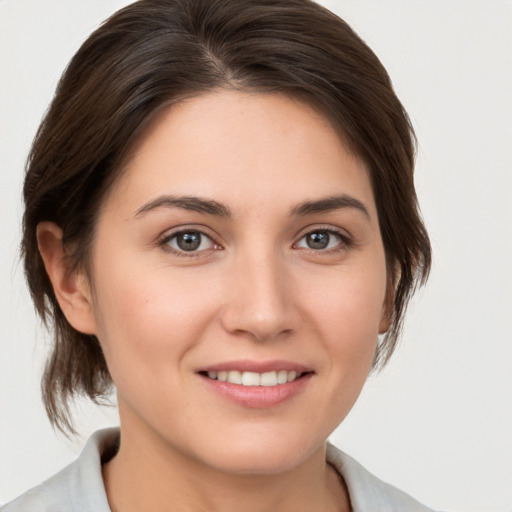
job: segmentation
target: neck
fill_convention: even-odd
[[[103,475],[111,512],[129,512],[143,510],[150,512],[195,512],[207,510],[213,512],[293,512],[310,512],[314,510],[345,512],[350,511],[348,495],[342,479],[325,461],[325,445],[293,469],[275,474],[234,474],[211,467],[194,457],[175,449],[152,432],[136,433],[129,428],[123,428],[119,453],[103,467]]]

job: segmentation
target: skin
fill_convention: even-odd
[[[91,256],[92,284],[83,273],[66,274],[59,227],[43,222],[38,227],[39,247],[62,308],[73,327],[98,336],[118,393],[122,438],[120,452],[102,471],[112,511],[271,511],[351,510],[343,480],[325,462],[325,440],[349,412],[367,379],[379,335],[389,327],[386,305],[386,264],[372,189],[365,164],[350,151],[327,120],[305,104],[278,94],[252,94],[221,90],[184,101],[159,113],[132,150],[122,175],[108,195],[100,212]],[[286,360],[306,366],[311,374],[303,390],[274,407],[254,408],[237,404],[212,391],[197,372],[207,366],[234,360]],[[222,205],[231,215],[216,215],[167,204],[162,196],[202,198]],[[175,231],[202,232],[199,250],[187,252],[179,249]],[[302,204],[335,197],[351,198],[340,206],[318,211],[299,211]],[[326,249],[312,248],[307,233],[319,233],[330,241]]]

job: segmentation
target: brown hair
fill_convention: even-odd
[[[25,207],[22,251],[28,283],[37,311],[54,332],[54,340],[42,381],[43,398],[51,422],[63,431],[73,431],[68,402],[78,393],[97,401],[108,394],[113,384],[97,337],[83,334],[70,327],[58,304],[38,250],[35,227],[42,221],[53,221],[63,229],[63,244],[68,254],[70,272],[87,267],[87,256],[94,234],[95,220],[103,198],[120,171],[120,163],[138,134],[159,109],[188,96],[200,94],[216,88],[233,88],[246,91],[277,92],[297,96],[312,104],[327,116],[369,168],[378,212],[393,296],[392,325],[377,349],[374,366],[382,366],[391,355],[400,332],[407,303],[417,285],[426,281],[431,261],[430,243],[418,210],[413,181],[415,139],[408,117],[394,92],[389,77],[377,57],[343,20],[310,0],[141,0],[117,12],[89,37],[71,61],[60,82],[51,105],[37,133],[28,159],[24,193]]]

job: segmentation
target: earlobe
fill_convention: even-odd
[[[383,309],[381,320],[379,324],[379,334],[386,334],[389,329],[391,325],[391,316],[388,311],[388,307],[386,305]]]
[[[392,279],[388,279],[385,300],[382,309],[381,319],[379,325],[379,334],[383,334],[387,333],[391,326],[392,322],[394,306],[395,290],[395,284]]]
[[[64,249],[62,241],[62,229],[53,222],[40,222],[37,227],[37,235],[38,247],[55,294],[61,309],[70,324],[77,330],[85,334],[96,334],[96,324],[93,312],[91,292],[86,276],[81,272],[69,272],[67,267]]]

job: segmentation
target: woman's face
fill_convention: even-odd
[[[388,327],[385,311],[386,263],[370,181],[364,163],[350,152],[329,123],[307,105],[283,96],[220,91],[187,100],[161,113],[134,148],[124,171],[100,211],[92,254],[94,325],[117,389],[123,431],[128,436],[157,440],[165,449],[216,469],[238,473],[270,473],[288,470],[322,450],[325,439],[350,411],[370,370],[378,334]]]

